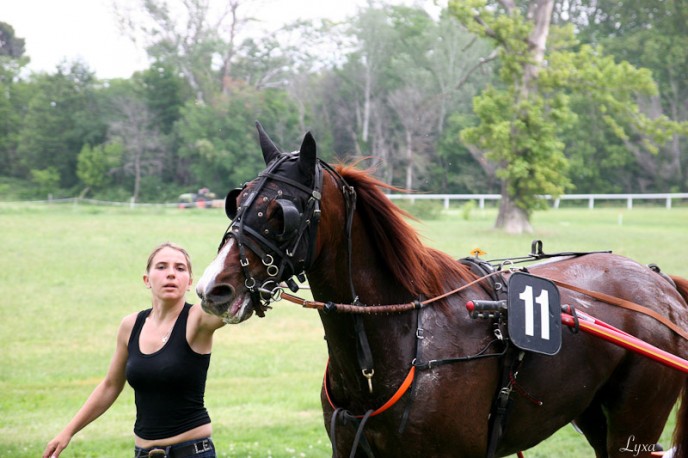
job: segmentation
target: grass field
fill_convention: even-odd
[[[46,443],[66,424],[105,373],[112,353],[119,321],[127,314],[150,306],[149,293],[141,281],[147,254],[158,243],[169,240],[182,244],[191,252],[197,279],[212,258],[227,222],[221,210],[122,209],[82,206],[40,206],[6,204],[0,205],[0,292],[5,304],[0,309],[0,457],[39,457]],[[253,318],[242,325],[224,327],[216,336],[205,401],[214,423],[214,437],[221,457],[330,457],[330,447],[322,423],[318,394],[327,354],[317,313],[279,302],[265,319]],[[656,262],[667,272],[688,277],[685,254],[688,243],[688,208],[636,208],[632,210],[610,208],[602,209],[562,209],[534,214],[535,235],[508,237],[491,229],[496,210],[474,210],[466,221],[459,209],[443,213],[439,219],[416,224],[428,243],[460,258],[477,246],[487,252],[486,259],[528,254],[532,238],[543,239],[545,252],[610,249],[644,263]],[[78,435],[62,457],[119,457],[132,455],[134,410],[132,390],[128,386],[112,409]],[[527,453],[526,457],[588,457],[593,454],[583,438],[568,427]],[[667,444],[673,425],[673,417],[662,440]]]

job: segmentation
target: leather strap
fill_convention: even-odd
[[[555,279],[549,279],[559,286],[571,290],[584,294],[604,302],[644,314],[653,318],[666,326],[684,339],[688,340],[688,333],[664,316],[648,308],[627,300],[612,296],[599,292],[589,290],[572,285],[566,283]]]
[[[390,408],[400,400],[402,396],[406,393],[412,384],[415,376],[416,367],[412,366],[406,377],[398,389],[391,398],[380,407],[368,415],[371,416],[375,416],[381,414]],[[327,400],[332,408],[336,410],[338,409],[333,402],[329,392],[328,383],[329,361],[328,362],[325,372],[323,384]],[[355,418],[361,419],[366,415],[355,415]]]

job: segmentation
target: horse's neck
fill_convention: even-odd
[[[349,263],[350,254],[346,248],[347,242],[342,242],[332,246],[339,247],[321,255],[314,266],[308,273],[308,279],[315,299],[319,301],[341,303],[352,303],[357,300],[360,304],[372,305],[390,304],[408,302],[414,299],[409,294],[393,277],[385,266],[380,263],[371,246],[361,246],[361,241],[356,248],[356,252]]]
[[[333,389],[346,391],[368,399],[366,380],[362,378],[358,352],[362,338],[370,345],[375,368],[374,384],[380,384],[382,380],[391,380],[387,385],[394,385],[399,377],[403,377],[415,352],[415,314],[410,312],[394,315],[375,315],[362,318],[364,335],[357,330],[352,315],[333,313],[321,316],[329,351]],[[370,306],[409,302],[411,298],[404,288],[393,280],[387,269],[376,255],[370,241],[360,232],[353,237],[356,255],[352,258],[351,275],[348,266],[348,244],[344,241],[332,244],[329,251],[321,253],[317,263],[308,275],[314,298],[319,301],[341,303],[352,303],[349,274],[353,281],[355,293],[360,303]],[[379,388],[373,396],[389,394]]]

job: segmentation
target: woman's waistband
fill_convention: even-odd
[[[157,447],[145,448],[135,447],[135,458],[189,458],[197,456],[207,452],[215,450],[212,440],[209,436],[208,438],[199,439],[187,441],[164,447]]]

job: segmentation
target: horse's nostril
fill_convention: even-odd
[[[213,287],[208,293],[206,298],[209,302],[221,304],[229,301],[229,300],[234,294],[234,289],[231,285],[225,284],[220,284]]]

